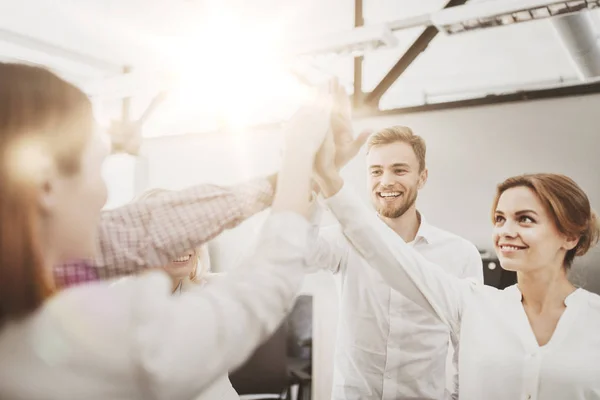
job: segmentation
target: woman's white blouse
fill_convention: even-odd
[[[304,217],[288,212],[272,213],[263,228],[255,251],[244,266],[209,287],[186,291],[179,296],[172,296],[172,282],[164,272],[154,272],[132,279],[130,284],[114,285],[103,283],[84,285],[60,292],[27,318],[9,323],[0,329],[0,400],[148,400],[152,399],[191,400],[223,378],[227,372],[241,365],[276,329],[292,307],[306,270],[306,254],[310,226]]]
[[[460,341],[459,364],[459,399],[464,400],[585,400],[600,399],[600,296],[581,289],[575,291],[565,300],[566,308],[550,341],[545,346],[539,346],[529,323],[521,302],[521,294],[516,286],[501,290],[452,276],[417,253],[358,200],[358,196],[346,188],[326,201],[342,225],[347,238],[372,267],[376,268],[392,287],[436,314],[456,332]]]
[[[194,400],[240,400],[240,397],[232,385],[232,384],[227,373],[218,378],[207,388],[200,393]],[[206,288],[208,287],[208,283],[213,283],[223,280],[225,274],[211,274],[203,277],[201,282],[196,283],[192,282],[188,279],[183,280],[177,287],[176,292],[179,295],[186,292],[194,290],[198,290],[199,287]],[[200,342],[196,345],[202,345]]]

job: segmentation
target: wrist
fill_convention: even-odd
[[[282,159],[285,163],[286,160],[291,160],[295,162],[303,162],[304,159],[307,162],[313,162],[316,156],[316,151],[309,148],[304,144],[286,143],[282,152]]]
[[[299,153],[305,155],[310,155],[313,157],[315,157],[320,145],[315,146],[314,144],[304,138],[292,138],[285,141],[283,147],[283,152],[286,154],[294,154]]]
[[[325,175],[322,175],[315,179],[319,186],[321,190],[322,195],[326,198],[331,197],[336,194],[340,191],[344,184],[343,179],[340,174],[336,172],[332,172]]]
[[[295,169],[298,171],[304,171],[307,169],[312,170],[314,163],[315,155],[314,153],[302,148],[295,149],[293,148],[289,148],[284,151],[282,155],[281,168]]]

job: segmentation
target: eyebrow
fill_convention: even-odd
[[[521,210],[516,212],[515,215],[521,215],[529,213],[533,214],[538,215],[534,210],[528,209],[524,209],[526,210]],[[503,214],[505,213],[500,210],[496,210],[495,212],[496,214],[505,215]]]
[[[401,167],[405,168],[409,168],[410,167],[409,164],[405,163],[395,163],[390,167],[394,168]],[[383,166],[379,165],[372,165],[368,167],[371,169],[379,168],[383,168]]]

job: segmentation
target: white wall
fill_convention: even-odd
[[[420,194],[418,206],[432,223],[466,237],[482,248],[490,248],[490,224],[489,209],[496,184],[508,176],[528,172],[559,172],[573,177],[588,193],[595,209],[600,210],[600,156],[600,133],[597,116],[600,105],[600,95],[424,113],[356,121],[357,130],[368,127],[377,128],[397,124],[409,125],[428,142],[429,182]],[[147,161],[147,186],[178,188],[201,182],[218,182],[224,184],[234,184],[250,177],[272,173],[277,167],[280,138],[277,132],[248,133],[245,139],[207,135],[194,135],[153,139],[146,142],[143,151]],[[305,288],[317,294],[315,337],[320,338],[315,351],[315,362],[320,372],[315,374],[315,399],[326,399],[331,382],[331,352],[335,335],[336,295],[330,278],[323,274],[309,279]],[[217,266],[226,269],[236,261],[249,241],[248,233],[254,228],[251,221],[217,239],[212,251]],[[578,265],[578,276],[590,289],[600,292],[600,253],[596,252]],[[364,157],[362,155],[345,169],[346,179],[364,193]]]
[[[482,248],[490,248],[489,209],[496,184],[508,176],[528,172],[559,172],[571,176],[588,192],[595,209],[600,210],[600,181],[597,176],[600,169],[600,132],[597,114],[600,104],[600,95],[588,96],[413,114],[357,121],[355,129],[378,128],[395,124],[403,124],[411,127],[427,141],[428,149],[429,182],[419,195],[419,207],[432,222],[466,237]],[[267,174],[276,170],[279,162],[280,137],[278,133],[265,130],[237,136],[212,134],[147,139],[142,152],[147,162],[147,186],[154,187],[179,188],[198,183],[213,182],[224,184],[234,184],[253,177]],[[345,174],[348,180],[361,191],[365,190],[364,158],[362,154],[346,168]],[[600,292],[600,279],[593,284]]]

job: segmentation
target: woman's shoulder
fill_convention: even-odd
[[[582,288],[578,288],[574,293],[581,297],[586,299],[591,309],[598,313],[600,316],[600,295],[598,295],[598,294]]]
[[[138,333],[131,324],[143,320],[137,316],[143,312],[148,299],[136,297],[141,293],[155,291],[154,297],[160,297],[160,291],[169,291],[169,279],[161,274],[148,274],[148,275],[114,284],[107,282],[89,283],[60,291],[44,303],[42,307],[28,317],[7,323],[0,332],[0,352],[3,356],[0,369],[9,368],[12,375],[22,374],[40,377],[46,377],[43,384],[51,387],[55,384],[53,379],[61,379],[72,375],[73,365],[80,365],[82,369],[92,368],[96,374],[102,374],[102,370],[117,373],[127,374],[130,369],[132,360],[132,340]],[[123,385],[135,385],[134,380]],[[148,316],[152,310],[147,309]]]
[[[171,283],[167,274],[161,270],[155,270],[140,275],[124,277],[106,281],[97,281],[71,287],[67,289],[59,291],[48,303],[48,305],[73,302],[74,301],[82,301],[87,304],[90,301],[95,301],[97,297],[108,298],[117,300],[129,295],[134,291],[138,291],[146,289],[155,289],[159,290],[170,287]]]
[[[100,326],[112,322],[117,324],[124,319],[129,319],[134,306],[139,309],[140,305],[146,304],[150,307],[148,299],[159,299],[163,297],[167,297],[169,293],[170,283],[168,276],[164,273],[151,272],[138,277],[124,278],[112,281],[88,283],[60,291],[43,305],[36,315],[39,319],[47,321],[51,320],[58,323],[70,321],[76,325]]]
[[[472,301],[481,305],[484,304],[488,304],[497,303],[504,304],[508,301],[518,299],[520,300],[520,293],[516,284],[502,289],[496,288],[496,287],[479,282],[473,282],[473,288],[474,296],[472,296]]]

